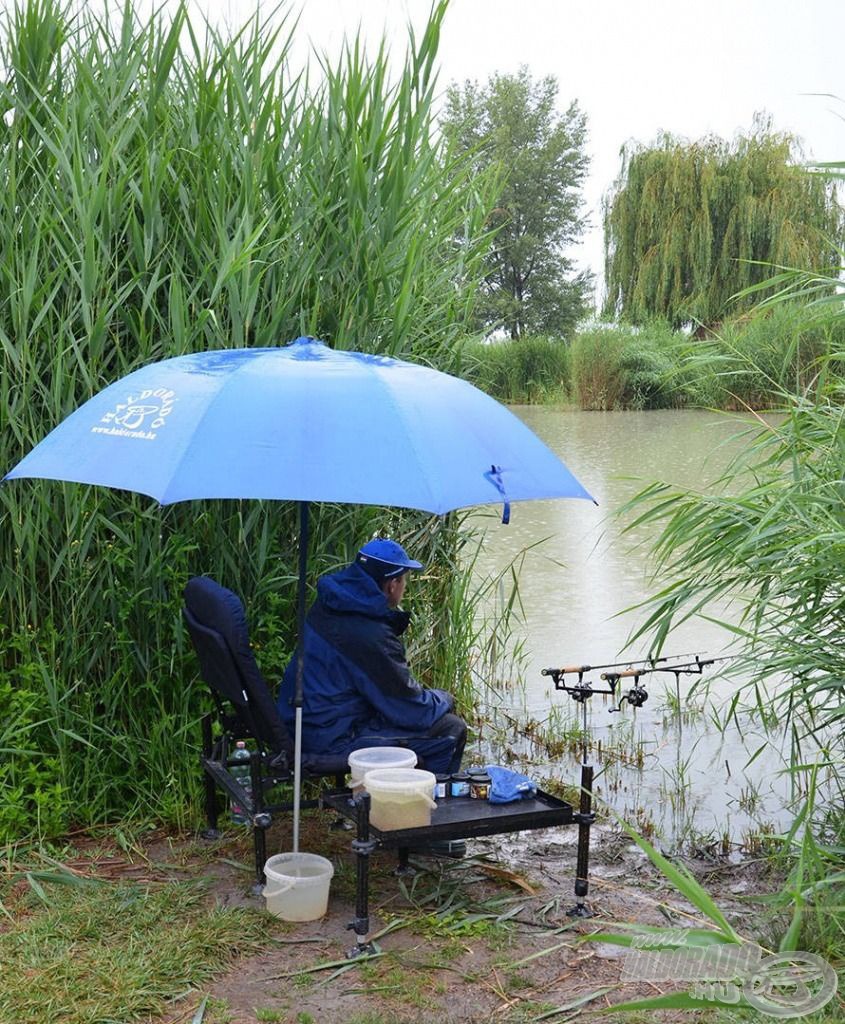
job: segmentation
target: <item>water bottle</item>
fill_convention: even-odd
[[[250,753],[247,749],[245,741],[237,741],[236,746],[232,759],[238,762],[229,769],[232,776],[247,793],[251,795],[251,778]],[[233,800],[230,804],[230,814],[232,822],[238,824],[249,824],[249,818],[244,808]]]

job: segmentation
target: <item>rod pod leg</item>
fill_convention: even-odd
[[[566,912],[569,917],[589,918],[595,915],[586,905],[585,900],[588,894],[590,830],[595,818],[592,808],[592,796],[593,766],[581,763],[581,793],[579,811],[574,817],[579,826],[577,854],[576,877],[574,889],[576,900],[575,906]]]

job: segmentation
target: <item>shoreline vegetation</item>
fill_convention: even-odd
[[[0,433],[0,462],[7,470],[92,393],[146,363],[207,347],[277,344],[306,332],[346,347],[424,361],[465,376],[504,402],[571,400],[589,409],[771,405],[778,393],[814,388],[815,359],[840,347],[836,327],[803,327],[798,304],[731,321],[701,339],[656,323],[639,328],[589,326],[569,340],[530,338],[487,345],[467,339],[483,275],[489,183],[437,142],[434,130],[436,49],[446,5],[437,4],[427,30],[412,46],[395,82],[383,51],[370,61],[352,46],[326,73],[321,86],[285,81],[290,26],[271,27],[256,17],[233,39],[199,33],[186,10],[141,24],[131,9],[99,21],[89,12],[69,22],[55,0],[40,0],[8,17],[0,37],[8,115],[0,128],[0,164],[9,186],[0,196],[0,218],[11,227],[0,260],[0,402],[8,428]],[[199,718],[209,705],[180,621],[181,593],[189,577],[208,573],[243,596],[262,671],[274,687],[294,649],[297,518],[292,503],[206,501],[158,508],[141,496],[48,481],[17,481],[0,488],[0,712],[1,843],[51,839],[72,829],[132,818],[185,826],[197,821],[199,788],[194,762]],[[440,518],[404,510],[322,506],[312,514],[309,584],[351,558],[361,538],[380,533],[397,538],[429,567],[409,600],[416,624],[412,660],[423,684],[449,679],[465,712],[478,702],[472,669],[502,657],[511,613],[518,612],[517,565],[503,579],[478,583],[471,570],[475,538],[462,514]],[[495,623],[479,621],[486,586],[506,594]]]
[[[4,118],[0,119],[0,218],[7,228],[0,251],[0,460],[5,472],[85,399],[144,364],[197,350],[282,344],[305,333],[334,345],[429,363],[464,377],[504,402],[572,402],[588,410],[678,408],[785,409],[784,428],[749,445],[758,477],[752,491],[712,495],[647,489],[623,510],[662,528],[654,563],[665,577],[648,610],[656,650],[677,621],[703,610],[712,598],[750,595],[739,635],[749,660],[792,679],[786,709],[755,688],[760,714],[784,715],[797,738],[842,724],[845,525],[842,514],[844,321],[839,274],[780,273],[776,293],[797,298],[690,333],[655,322],[636,327],[590,324],[569,338],[533,337],[486,343],[472,336],[498,182],[446,147],[436,133],[437,47],[447,2],[438,2],[395,80],[384,49],[370,61],[354,41],[320,81],[289,75],[294,26],[254,17],[230,39],[192,20],[187,7],[140,22],[131,5],[98,19],[85,4],[73,16],[56,0],[32,0],[8,11],[0,29]],[[188,892],[181,901],[156,899],[157,861],[173,832],[191,832],[200,822],[199,719],[212,706],[181,622],[182,590],[190,577],[208,573],[243,596],[258,663],[273,689],[294,649],[298,527],[294,503],[210,500],[158,507],[142,495],[29,479],[0,486],[0,854],[0,954],[12,948],[27,971],[35,944],[71,968],[82,937],[125,910],[149,932],[151,955],[140,962],[132,934],[125,941],[136,971],[108,958],[126,932],[92,950],[78,979],[46,966],[46,1007],[74,1005],[77,1020],[141,1020],[218,969],[230,950],[252,952],[253,930],[238,917],[219,923]],[[415,625],[408,656],[421,683],[450,682],[463,713],[481,703],[477,673],[502,682],[512,619],[519,616],[519,557],[497,579],[475,580],[472,555],[480,541],[464,513],[438,517],[407,510],[321,505],[311,515],[309,583],[352,558],[363,537],[394,536],[427,566],[407,599]],[[778,914],[767,941],[782,951],[822,952],[838,970],[845,960],[843,906],[843,801],[825,816],[814,794],[828,767],[842,793],[841,732],[824,763],[789,765],[804,802],[787,834],[763,839],[765,860],[786,879],[767,904]],[[513,917],[502,905],[481,910],[440,887],[395,886],[427,931],[466,941]],[[706,941],[736,938],[707,892],[638,836],[630,837],[686,901],[679,922],[695,909]],[[125,852],[130,889],[101,893],[88,875],[105,872]],[[105,978],[129,991],[120,1009],[90,1007]],[[530,1021],[547,1019],[580,1006],[580,1002],[530,1007]],[[137,837],[151,823],[168,830],[150,857]],[[163,931],[189,956],[155,958]],[[408,976],[377,978],[378,1006]],[[104,857],[67,856],[76,839]],[[480,614],[490,590],[500,599],[492,620]],[[191,884],[219,857],[202,851]],[[557,947],[511,960],[510,973]],[[284,1019],[274,1005],[253,1014],[266,1022]],[[555,893],[545,907],[567,926]],[[52,918],[44,886],[60,889]],[[36,991],[31,1019],[48,1019]],[[743,484],[746,465],[738,459],[730,480]],[[211,1008],[204,1024],[232,1019]],[[504,992],[499,1009],[517,1006]]]
[[[784,394],[811,394],[818,381],[819,360],[842,348],[845,335],[842,325],[827,321],[809,325],[803,307],[784,305],[727,319],[710,329],[676,331],[666,322],[654,321],[641,327],[596,322],[584,325],[568,339],[543,336],[496,340],[464,339],[450,369],[501,401],[513,404],[569,404],[587,411],[711,408],[733,411],[774,409],[783,405]]]

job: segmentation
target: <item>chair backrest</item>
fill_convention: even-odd
[[[275,755],[284,752],[292,754],[291,739],[279,714],[267,684],[259,669],[250,645],[245,613],[242,602],[237,595],[208,577],[194,577],[185,586],[183,614],[200,666],[202,677],[215,695],[233,706],[239,718],[261,748]]]

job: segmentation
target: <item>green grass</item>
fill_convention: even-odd
[[[197,885],[165,884],[149,887],[127,883],[104,883],[81,887],[42,882],[43,901],[32,892],[11,922],[0,933],[0,1023],[5,1024],[97,1024],[106,1020],[130,1024],[164,1012],[168,1001],[203,983],[237,954],[248,954],[266,927],[266,919],[254,912],[209,906],[203,889]]]
[[[821,955],[842,975],[845,929],[841,903],[835,899],[828,901],[818,895],[831,879],[831,856],[816,843],[810,821],[814,798],[812,790],[803,812],[796,820],[787,838],[787,855],[790,865],[790,874],[781,892],[767,901],[775,913],[770,920],[770,935],[739,935],[708,891],[683,864],[663,855],[631,827],[622,822],[624,829],[647,856],[652,864],[697,912],[685,920],[682,928],[665,929],[625,925],[626,931],[599,931],[587,937],[590,941],[608,942],[625,948],[636,944],[637,936],[647,935],[651,949],[695,949],[705,946],[753,943],[767,952],[811,951]],[[715,997],[699,1004],[685,991],[617,1004],[611,1010],[619,1012],[665,1009],[736,1009],[738,1020],[757,1021],[760,1015],[743,1004]],[[841,1001],[835,996],[824,1008],[807,1019],[832,1024],[841,1018]]]

